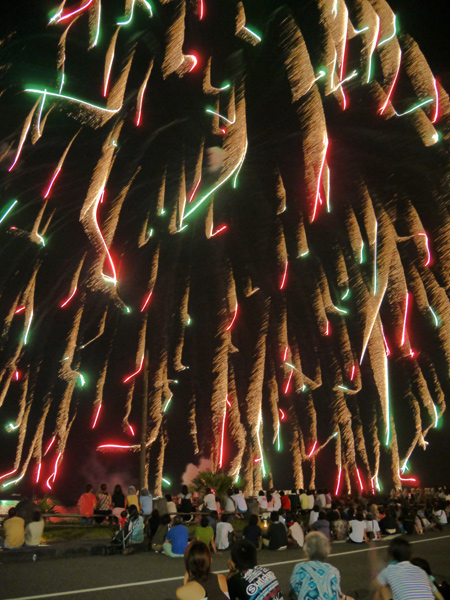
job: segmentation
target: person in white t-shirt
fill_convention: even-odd
[[[33,514],[33,521],[29,523],[25,526],[25,546],[36,547],[34,546],[39,546],[43,532],[44,528],[44,521],[39,510],[36,510]]]
[[[363,543],[368,541],[366,533],[366,523],[362,513],[358,512],[355,516],[356,517],[349,522],[349,537],[348,541],[355,543]]]
[[[242,515],[246,513],[247,513],[248,509],[247,503],[241,491],[237,488],[234,488],[234,493],[232,497],[236,505],[237,510],[238,514]]]
[[[262,489],[258,494],[257,501],[259,505],[260,512],[262,512],[267,511],[268,507],[268,503],[267,498],[265,493]]]
[[[281,509],[281,501],[279,493],[272,488],[271,493],[272,493],[273,503],[273,510],[278,511]]]
[[[304,533],[302,528],[300,524],[295,519],[292,514],[288,513],[286,517],[286,522],[288,529],[287,535],[289,544],[290,542],[296,547],[303,547],[304,539]]]
[[[439,509],[434,511],[433,515],[436,521],[441,525],[446,525],[448,522],[447,516],[445,511],[441,506]]]
[[[224,504],[224,512],[228,514],[234,514],[236,511],[236,506],[235,502],[233,498],[233,490],[229,489],[226,496]]]
[[[320,509],[318,505],[315,505],[311,511],[309,517],[309,527],[311,530],[311,526],[318,520],[319,516]]]
[[[230,534],[233,534],[234,531],[232,525],[228,521],[228,515],[223,514],[219,523],[217,522],[215,539],[215,543],[217,550],[225,550],[229,548],[230,544]]]
[[[318,492],[316,503],[319,507],[320,509],[324,509],[326,505],[326,497],[324,492],[320,489]]]
[[[212,492],[210,488],[206,488],[206,493],[203,499],[204,504],[203,508],[210,512],[212,511],[216,511],[216,498],[214,494]]]
[[[374,518],[372,514],[368,512],[366,515],[365,525],[366,529],[366,534],[368,539],[377,539],[381,540],[381,533],[380,528],[378,522]]]

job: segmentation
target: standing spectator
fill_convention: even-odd
[[[167,537],[169,529],[169,525],[171,520],[170,515],[166,514],[161,517],[160,522],[155,533],[153,535],[151,541],[151,548],[154,552],[158,553],[163,551],[163,545]]]
[[[228,514],[235,514],[236,510],[236,506],[233,497],[233,490],[229,489],[226,496],[224,506],[224,512]]]
[[[384,593],[388,591],[386,586],[390,586],[390,593],[389,597],[395,600],[417,599],[424,600],[434,600],[434,597],[429,576],[419,567],[414,565],[410,562],[411,554],[411,546],[405,538],[399,537],[395,537],[391,542],[388,549],[388,554],[392,562],[380,572],[374,581],[377,592],[374,597],[374,600],[380,600],[384,597]]]
[[[140,493],[141,507],[142,514],[144,518],[144,522],[148,522],[147,521],[151,514],[153,509],[153,500],[147,488],[143,488]]]
[[[176,505],[172,498],[171,494],[167,493],[166,495],[165,493],[165,498],[167,501],[167,505],[168,513],[172,515],[178,512],[177,511]]]
[[[209,525],[209,521],[207,516],[203,516],[201,519],[200,526],[197,526],[194,532],[195,539],[204,542],[208,547],[211,545],[213,549],[215,554],[217,554],[217,549],[215,545],[214,534],[213,528]]]
[[[248,509],[247,503],[241,491],[237,488],[235,488],[234,491],[233,499],[236,505],[238,514],[239,515],[240,515],[242,519],[246,513],[247,513]]]
[[[114,489],[114,492],[112,496],[112,513],[114,518],[119,519],[120,515],[121,515],[122,511],[126,509],[126,500],[125,496],[122,491],[121,485],[117,484]]]
[[[350,520],[349,525],[349,537],[348,541],[354,543],[363,543],[368,541],[366,533],[366,524],[362,512],[358,512],[354,519]]]
[[[288,495],[285,494],[284,491],[280,491],[280,497],[282,508],[285,511],[290,511],[291,509],[291,503]]]
[[[136,489],[133,485],[128,488],[128,494],[126,499],[127,507],[128,509],[131,505],[135,505],[139,512],[140,508],[140,505],[138,497],[136,493]]]
[[[210,600],[228,600],[228,594],[227,582],[224,576],[211,573],[211,564],[212,562],[210,550],[206,544],[197,540],[193,540],[187,547],[184,555],[184,559],[186,571],[183,586],[176,590],[176,596],[178,600],[203,600],[207,598]]]
[[[25,546],[32,547],[39,546],[44,529],[44,520],[39,510],[35,510],[33,514],[33,521],[29,523],[25,526]]]
[[[101,484],[99,492],[97,494],[97,505],[94,513],[101,516],[95,518],[96,523],[102,523],[105,519],[105,517],[109,517],[112,512],[112,499],[107,489],[107,485],[105,483]]]
[[[95,509],[97,505],[97,500],[94,494],[92,493],[93,487],[91,484],[86,484],[86,492],[79,497],[78,504],[79,514],[82,515],[81,524],[82,526],[87,522],[88,526],[92,524],[92,519]]]
[[[17,510],[15,507],[11,507],[8,512],[8,517],[3,524],[5,535],[3,542],[3,547],[6,549],[11,549],[18,548],[24,545],[25,539],[25,522],[23,518],[17,516]]]
[[[273,500],[273,510],[280,511],[281,507],[281,500],[280,496],[278,492],[272,488],[271,491],[272,496]]]
[[[188,530],[186,526],[182,524],[182,517],[177,515],[173,520],[173,525],[169,530],[166,536],[166,539],[163,545],[163,553],[171,557],[180,557],[184,555],[184,552],[188,544]]]
[[[248,525],[243,529],[243,537],[247,540],[253,543],[257,549],[261,548],[261,537],[262,533],[261,529],[258,524],[258,515],[252,514],[250,516]]]
[[[319,513],[318,518],[314,523],[311,528],[314,531],[320,532],[325,535],[328,541],[331,541],[330,524],[326,517],[325,513],[322,509]]]
[[[217,523],[215,538],[215,543],[217,550],[227,550],[230,545],[230,536],[235,534],[232,525],[228,521],[228,515],[224,514],[221,517],[221,522]]]
[[[304,541],[304,534],[303,530],[301,526],[296,519],[290,512],[286,517],[286,521],[288,528],[287,534],[288,542],[293,544],[296,547],[303,547]]]
[[[306,536],[303,549],[307,557],[307,561],[299,563],[295,566],[290,580],[291,586],[290,598],[298,600],[307,600],[311,598],[337,600],[344,597],[340,588],[340,572],[333,566],[324,562],[330,551],[330,546],[329,542],[324,535],[318,532],[311,532]],[[353,599],[346,595],[346,600],[353,600]]]
[[[203,507],[203,511],[205,512],[209,512],[216,511],[216,500],[215,496],[210,488],[206,488],[205,495],[203,499],[204,506]]]
[[[283,600],[283,598],[280,586],[273,572],[266,568],[257,565],[257,551],[254,545],[245,538],[233,544],[231,551],[231,558],[228,562],[228,566],[230,570],[227,576],[228,584],[228,588],[230,600]]]
[[[277,511],[273,511],[270,516],[270,524],[267,533],[263,537],[263,542],[264,546],[271,550],[285,550],[288,544],[287,539],[286,527],[283,523],[279,521],[279,514]]]
[[[189,513],[193,512],[192,495],[189,491],[187,485],[182,485],[181,492],[178,497],[179,504],[178,505],[178,512],[183,513],[187,513],[183,515],[183,521],[189,521],[193,518]]]

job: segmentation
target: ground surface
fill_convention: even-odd
[[[44,560],[33,562],[0,564],[0,598],[11,600],[35,600],[47,598],[62,598],[86,600],[175,600],[175,590],[180,585],[183,572],[182,559],[171,559],[159,554],[145,553],[126,556],[90,557]],[[369,579],[368,548],[342,543],[333,543],[329,562],[336,566],[341,574],[342,590],[347,593],[358,592],[360,600],[368,599],[372,595],[369,591]],[[450,527],[442,533],[419,536],[409,539],[414,545],[414,555],[427,558],[438,581],[445,579],[450,582]],[[296,562],[304,558],[301,549],[282,552],[260,551],[259,563],[271,567],[281,583],[285,599],[288,598],[290,574]],[[213,571],[225,571],[229,552],[224,552],[222,556],[214,557]],[[388,541],[384,540],[376,543],[379,556],[385,558]]]

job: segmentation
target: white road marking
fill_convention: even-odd
[[[52,598],[110,590],[117,589],[149,585],[159,583],[164,583],[183,579],[183,576],[172,577],[138,582],[134,582],[78,590],[62,591],[58,592],[38,595],[10,598],[5,600],[38,600],[46,598]],[[299,558],[291,560],[268,563],[260,565],[264,567],[269,567],[296,563],[305,561],[306,558]],[[367,547],[357,549],[352,551],[342,552],[330,555],[330,558],[352,554],[367,552],[372,549]],[[435,542],[444,539],[450,538],[450,535],[411,541],[410,544],[416,544],[430,542]],[[378,546],[377,544],[374,548],[378,549],[387,548],[389,545]],[[214,572],[217,573],[227,573],[228,569]]]

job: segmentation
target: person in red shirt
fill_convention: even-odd
[[[286,511],[290,511],[291,509],[291,503],[289,497],[283,492],[285,491],[280,491],[280,497],[282,508],[282,509]]]
[[[97,501],[96,496],[92,493],[93,487],[91,484],[87,484],[86,488],[86,492],[82,494],[78,501],[79,514],[82,515],[81,524],[82,526],[87,522],[88,526],[92,524],[92,517],[95,509],[97,505]]]

